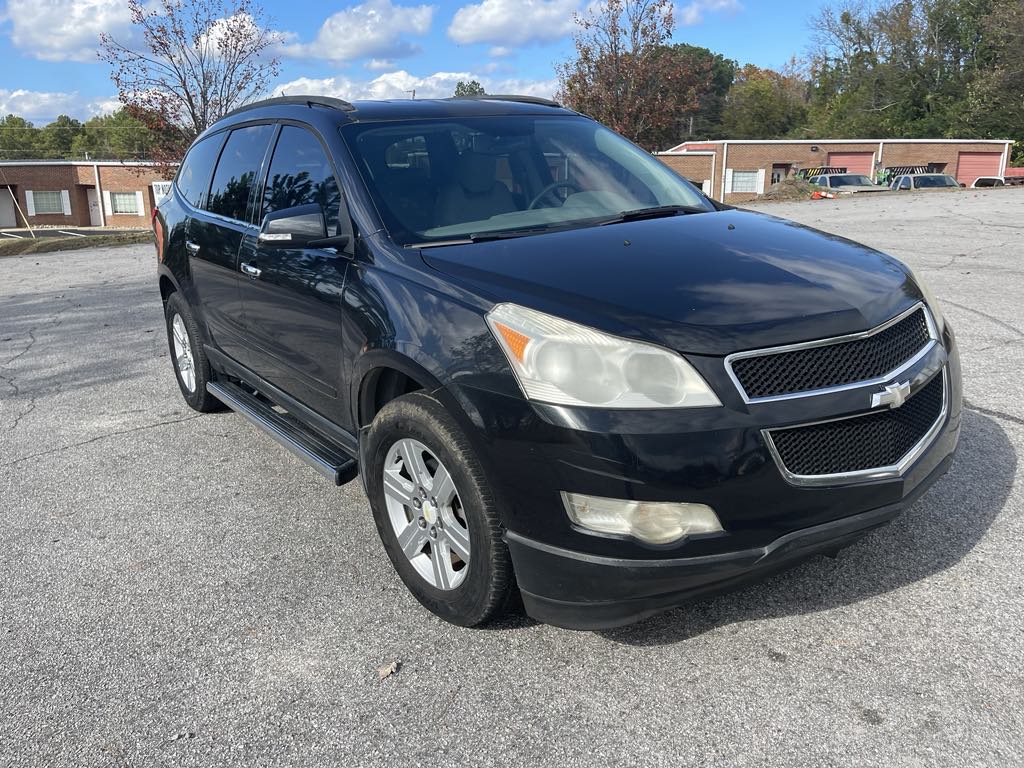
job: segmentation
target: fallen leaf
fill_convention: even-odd
[[[377,668],[377,672],[380,680],[382,681],[394,674],[400,669],[401,661],[395,660],[387,664]]]

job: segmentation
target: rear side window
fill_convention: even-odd
[[[217,134],[203,139],[192,146],[186,156],[179,170],[176,180],[178,190],[192,206],[197,207],[201,206],[202,198],[208,187],[213,167],[215,163],[224,138],[223,134]]]
[[[205,208],[210,212],[240,221],[246,221],[249,198],[273,131],[273,125],[258,125],[233,130],[229,136],[216,167]]]
[[[332,167],[320,142],[310,131],[293,126],[283,126],[272,159],[264,192],[262,216],[270,212],[307,204],[318,204],[323,208],[328,232],[333,234],[338,232],[339,214],[341,195]]]

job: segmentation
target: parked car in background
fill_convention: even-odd
[[[845,195],[849,194],[879,192],[889,191],[887,187],[875,184],[868,176],[861,174],[847,173],[827,174],[810,177],[809,183],[818,187],[825,189],[834,194]]]
[[[499,615],[520,595],[527,614],[541,621],[582,630],[617,626],[850,544],[911,506],[951,465],[961,427],[961,375],[956,336],[924,285],[903,262],[871,248],[776,218],[716,203],[646,152],[594,121],[542,98],[504,97],[351,103],[314,96],[294,96],[250,104],[215,123],[194,141],[154,219],[158,279],[174,373],[184,400],[197,412],[230,406],[339,485],[360,476],[385,553],[410,591],[426,608],[450,622],[471,627]],[[245,446],[193,443],[210,462],[216,450],[244,452]],[[365,542],[340,542],[336,551],[362,558]]]
[[[890,189],[898,191],[923,190],[933,191],[938,190],[958,189],[962,186],[952,175],[933,173],[931,174],[907,174],[894,177],[890,184]]]
[[[1001,187],[1006,185],[1005,181],[1002,177],[996,176],[983,176],[978,178],[971,184],[971,188],[982,188]]]

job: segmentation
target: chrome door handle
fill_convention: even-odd
[[[247,263],[242,263],[240,268],[243,273],[254,279],[260,277],[262,270],[254,265]]]
[[[186,240],[185,246],[188,253],[193,256],[198,254],[200,250],[200,245],[190,240]]]

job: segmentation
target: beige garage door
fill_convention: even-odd
[[[1003,154],[1002,152],[959,152],[956,181],[970,186],[979,176],[998,176]]]
[[[873,175],[874,152],[846,152],[840,153],[829,153],[828,158],[828,167],[845,167],[848,173],[854,173],[863,174],[870,177]]]
[[[15,212],[15,208],[11,193],[8,187],[0,187],[0,228],[17,227],[17,222]]]

